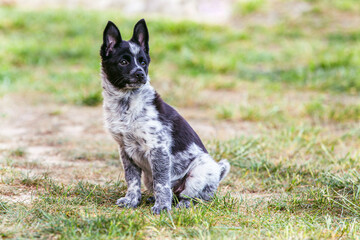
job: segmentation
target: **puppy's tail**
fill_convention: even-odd
[[[222,159],[222,160],[218,162],[218,163],[220,167],[220,181],[222,181],[226,176],[229,172],[230,170],[230,166],[229,162],[225,159]]]

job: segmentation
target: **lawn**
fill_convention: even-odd
[[[158,216],[152,215],[144,193],[143,201],[138,209],[121,209],[114,205],[116,199],[125,195],[126,184],[114,141],[103,129],[102,122],[99,49],[102,41],[102,32],[108,20],[115,22],[119,27],[124,39],[130,39],[137,18],[124,18],[118,11],[72,10],[23,10],[11,7],[0,7],[0,238],[90,239],[149,238],[241,239],[245,238],[304,239],[360,239],[360,71],[360,2],[353,0],[305,1],[310,8],[298,16],[282,12],[266,1],[257,0],[252,2],[239,2],[234,9],[233,24],[228,27],[159,18],[146,18],[150,34],[150,75],[152,83],[165,100],[176,107],[189,121],[202,138],[211,155],[217,160],[227,158],[232,166],[230,174],[221,184],[213,202],[198,202],[192,209],[176,209]],[[261,16],[278,11],[278,20],[271,24],[262,24]]]

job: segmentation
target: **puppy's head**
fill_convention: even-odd
[[[149,49],[148,40],[149,42],[149,36],[147,27],[144,19],[140,19],[135,26],[132,38],[128,41],[122,40],[120,32],[114,23],[109,21],[103,33],[103,43],[101,47],[100,53],[102,61],[102,67],[103,73],[105,73],[107,78],[113,86],[121,90],[128,90],[140,88],[142,86],[148,81],[148,66],[150,62]]]

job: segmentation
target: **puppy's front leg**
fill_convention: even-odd
[[[156,148],[150,151],[150,159],[153,177],[153,184],[155,199],[155,203],[151,210],[155,214],[159,214],[163,210],[171,211],[172,193],[170,181],[170,172],[171,168],[170,155],[165,148]]]
[[[135,208],[136,207],[140,204],[141,198],[141,169],[133,163],[133,162],[122,148],[120,146],[120,150],[119,150],[124,169],[125,173],[125,177],[128,187],[127,191],[126,196],[121,198],[117,200],[116,204],[121,207]]]

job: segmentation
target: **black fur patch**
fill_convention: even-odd
[[[158,110],[159,114],[160,121],[164,124],[171,124],[172,128],[172,135],[173,143],[171,148],[172,154],[186,150],[188,146],[194,143],[202,149],[206,153],[208,152],[199,137],[196,133],[182,116],[173,108],[162,100],[160,96],[156,93],[153,104],[155,105],[157,110]]]

